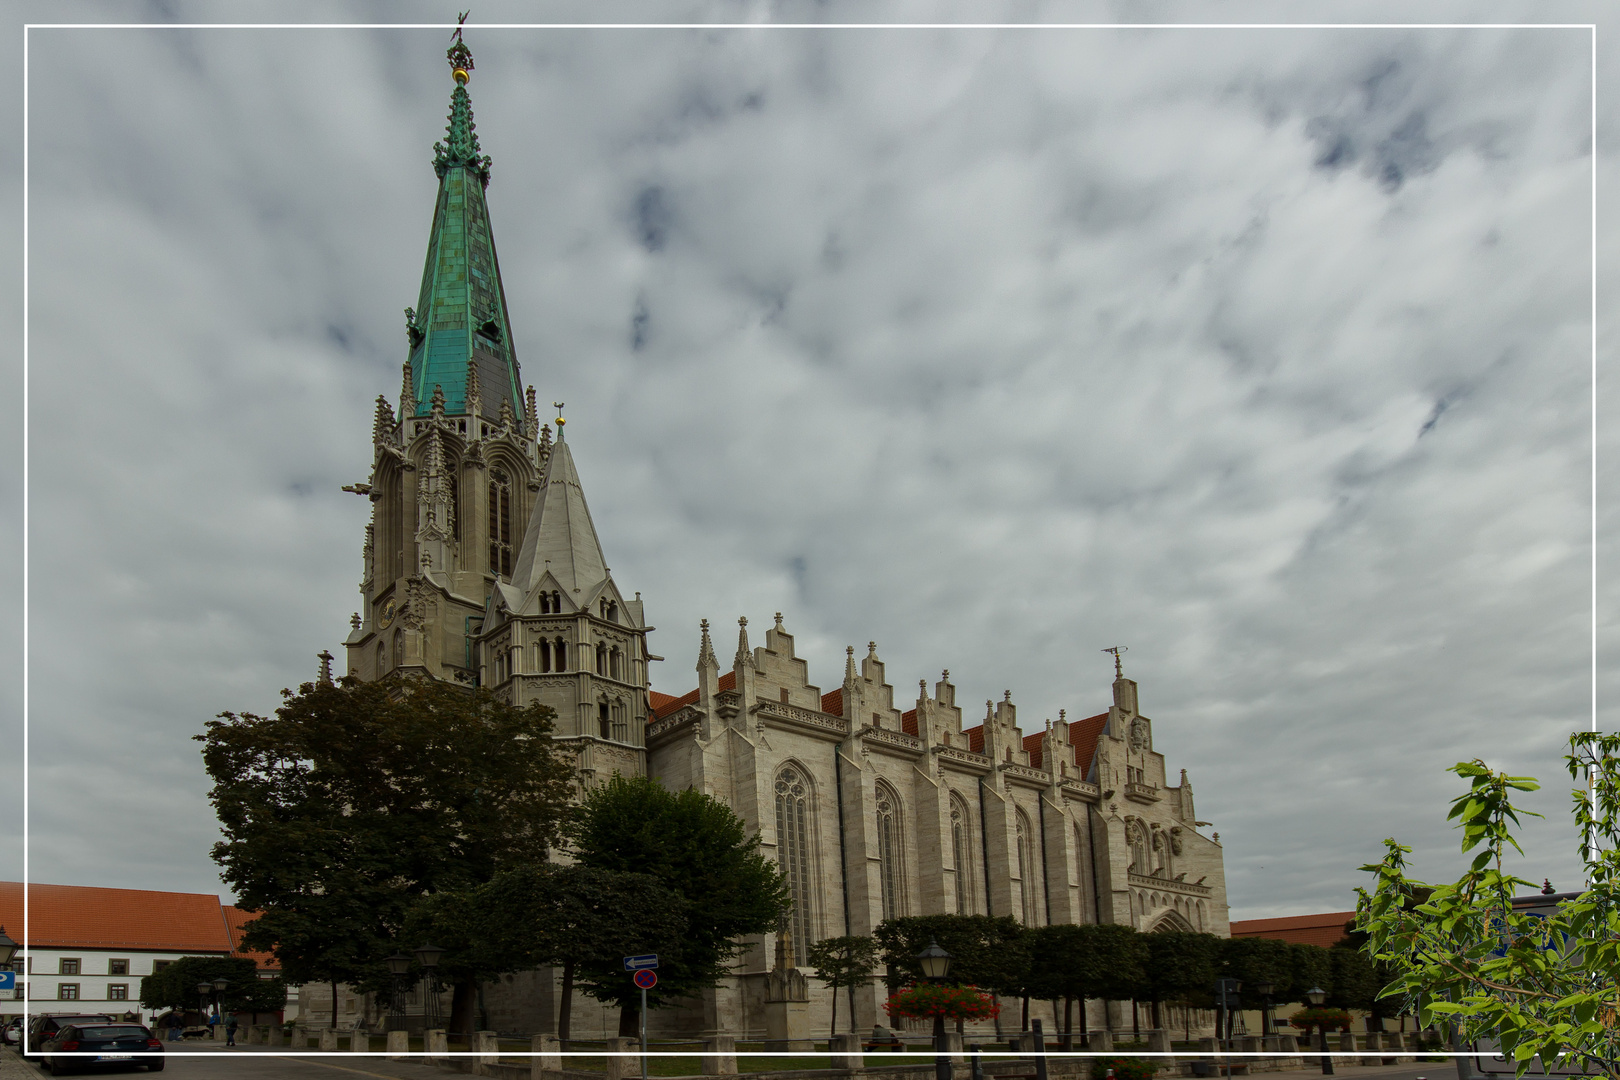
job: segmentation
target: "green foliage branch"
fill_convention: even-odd
[[[834,1035],[837,1031],[839,989],[850,990],[867,982],[878,964],[878,943],[874,937],[853,935],[825,938],[812,944],[806,950],[807,964],[812,971],[832,992],[832,1007],[829,1034]]]
[[[139,1003],[145,1008],[156,1010],[169,1009],[182,1011],[197,1008],[201,1003],[197,984],[224,978],[227,984],[217,997],[226,1012],[272,1012],[284,1009],[286,1002],[285,982],[280,978],[261,978],[256,961],[243,957],[215,956],[184,956],[167,965],[163,970],[141,978]],[[215,1000],[214,992],[210,990],[209,1005],[211,1009]]]
[[[1496,1039],[1521,1076],[1539,1060],[1620,1075],[1620,874],[1620,735],[1576,733],[1565,760],[1572,779],[1587,779],[1589,789],[1573,791],[1579,853],[1586,867],[1587,889],[1545,918],[1512,908],[1514,891],[1535,885],[1503,870],[1507,848],[1522,852],[1512,833],[1524,812],[1512,804],[1514,793],[1538,790],[1535,779],[1495,772],[1482,761],[1460,762],[1449,770],[1470,781],[1469,791],[1454,800],[1448,817],[1463,831],[1462,852],[1479,851],[1457,882],[1430,886],[1407,876],[1404,856],[1412,850],[1388,838],[1384,860],[1361,868],[1375,875],[1373,890],[1359,889],[1356,929],[1367,934],[1366,953],[1395,970],[1395,977],[1382,993],[1416,1011],[1423,1027],[1438,1020],[1453,1025],[1460,1040]]]

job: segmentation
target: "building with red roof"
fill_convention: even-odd
[[[1325,948],[1332,946],[1345,937],[1356,914],[1353,910],[1305,915],[1235,921],[1231,923],[1231,937],[1258,937],[1319,946]]]

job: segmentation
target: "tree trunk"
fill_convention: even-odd
[[[1136,1000],[1132,999],[1133,1041],[1141,1042],[1140,1034],[1139,1015],[1138,1004]]]
[[[1030,1028],[1029,1019],[1030,1021],[1030,999],[1027,994],[1022,997],[1021,1018],[1020,1032],[1028,1031]]]
[[[637,1038],[639,1034],[639,1000],[632,998],[621,1006],[619,1037]]]
[[[334,978],[331,982],[332,1001],[331,1012],[331,1020],[330,1027],[334,1030],[337,1026],[337,1021],[339,1004],[338,993],[338,982]]]
[[[1152,1025],[1154,1029],[1162,1029],[1160,1002],[1155,999],[1151,1004],[1151,1009]]]
[[[1064,1005],[1063,1016],[1063,1033],[1073,1036],[1073,998],[1070,996],[1065,996],[1063,1000]]]
[[[563,964],[562,983],[560,997],[560,1006],[557,1024],[557,1032],[561,1050],[567,1051],[571,1032],[571,1006],[574,978],[574,962],[571,958]]]
[[[471,1044],[471,1035],[475,1028],[475,1015],[477,982],[473,978],[462,978],[455,983],[452,997],[450,1029],[465,1034],[468,1038],[469,1049]]]
[[[1081,1033],[1083,1042],[1089,1049],[1089,1039],[1088,1020],[1086,1004],[1086,999],[1083,995],[1079,1000],[1079,1011],[1081,1026]]]

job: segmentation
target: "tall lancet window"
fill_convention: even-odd
[[[788,924],[792,934],[795,966],[806,962],[806,950],[810,942],[812,882],[809,789],[808,781],[796,766],[783,766],[776,776],[775,788],[778,858],[789,888],[792,906]]]
[[[884,919],[896,918],[904,915],[902,867],[902,841],[898,797],[888,785],[880,782],[876,787],[876,814],[882,909]]]
[[[953,794],[950,801],[951,834],[956,900],[956,913],[964,915],[974,914],[971,868],[971,842],[966,805],[960,797]]]
[[[489,521],[489,568],[491,573],[504,577],[510,577],[512,561],[512,490],[509,476],[504,470],[497,468],[491,470],[488,487]]]
[[[1030,842],[1030,832],[1026,815],[1019,809],[1016,821],[1016,848],[1017,868],[1020,880],[1022,918],[1025,925],[1035,925],[1036,919],[1034,885],[1032,878],[1034,868],[1033,855]]]

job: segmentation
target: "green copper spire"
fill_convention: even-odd
[[[407,310],[407,336],[417,415],[427,415],[435,386],[443,388],[445,412],[451,415],[465,414],[469,360],[477,366],[482,416],[498,422],[504,402],[516,416],[524,415],[519,371],[485,198],[491,159],[481,155],[467,85],[473,66],[472,57],[459,32],[448,54],[456,84],[452,93],[446,142],[434,143],[434,167],[440,181],[417,307]]]

